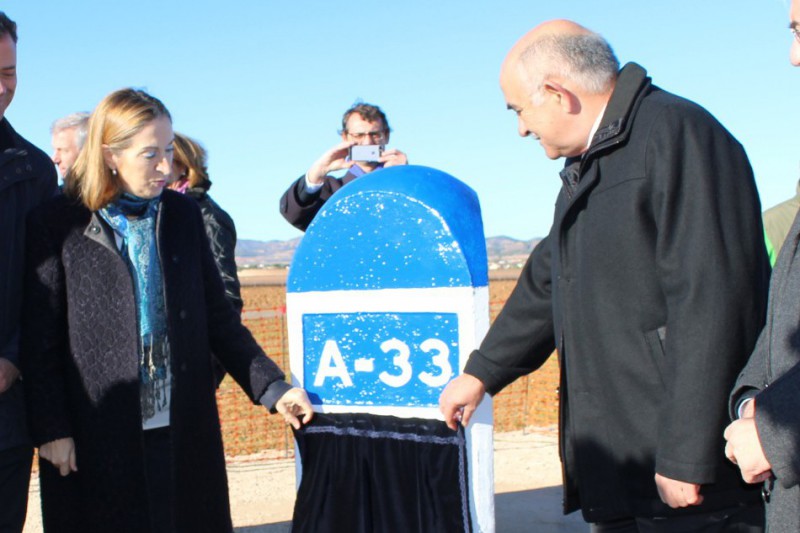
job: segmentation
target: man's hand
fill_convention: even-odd
[[[39,456],[47,460],[59,469],[61,476],[67,476],[71,472],[77,472],[77,470],[74,439],[70,438],[62,438],[47,443],[39,447]]]
[[[666,504],[673,508],[681,508],[690,506],[699,505],[703,502],[703,497],[700,493],[700,485],[672,479],[655,473],[655,481],[660,498]]]
[[[479,379],[469,374],[463,374],[450,382],[445,388],[439,398],[439,406],[448,427],[453,430],[457,429],[458,421],[466,428],[472,415],[482,400],[485,394],[485,387]]]
[[[301,425],[308,423],[313,417],[313,408],[305,390],[304,389],[295,387],[286,392],[277,402],[275,406],[276,410],[282,415],[285,421],[291,425],[295,429],[300,429]]]
[[[754,416],[742,418],[731,423],[724,431],[724,438],[726,439],[725,454],[729,460],[738,465],[743,479],[748,483],[760,483],[772,477],[771,465],[765,455],[759,439]],[[754,404],[755,400],[748,403]]]
[[[402,165],[408,165],[408,160],[406,154],[398,150],[394,149],[390,149],[384,151],[379,159],[379,162],[383,163],[385,168]]]
[[[0,393],[2,393],[9,389],[16,381],[20,374],[18,369],[10,360],[0,357]]]
[[[330,172],[337,170],[350,168],[355,162],[346,160],[349,153],[349,148],[356,143],[349,141],[343,141],[325,152],[309,169],[306,174],[306,178],[309,183],[315,185],[323,184],[323,178]]]

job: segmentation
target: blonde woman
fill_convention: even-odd
[[[304,390],[288,386],[280,369],[264,354],[226,298],[195,201],[165,188],[171,171],[173,136],[170,114],[161,102],[140,90],[124,89],[106,96],[91,116],[87,143],[71,171],[66,194],[37,210],[29,220],[23,341],[26,357],[23,362],[31,432],[40,454],[43,520],[46,531],[115,532],[232,532],[222,441],[216,405],[211,350],[252,400],[281,413],[295,428],[310,420],[313,413]]]

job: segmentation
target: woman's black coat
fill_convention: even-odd
[[[140,407],[137,312],[131,274],[116,245],[114,234],[105,222],[80,204],[62,195],[33,213],[29,220],[24,341],[24,366],[31,432],[37,446],[67,436],[75,439],[78,471],[62,479],[50,464],[42,460],[41,479],[44,524],[47,531],[149,532],[142,444],[143,434]],[[231,531],[226,474],[210,353],[211,349],[255,403],[271,384],[284,379],[282,371],[264,354],[225,297],[223,285],[213,259],[196,201],[171,191],[164,191],[155,228],[163,273],[173,377],[170,417],[176,532]]]

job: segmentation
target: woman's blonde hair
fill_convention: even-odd
[[[66,190],[66,194],[78,198],[90,210],[97,211],[117,198],[123,189],[120,178],[112,173],[105,160],[104,147],[114,153],[130,146],[131,139],[148,124],[157,118],[166,117],[172,121],[169,112],[161,101],[141,90],[126,88],[111,93],[100,102],[90,117],[86,142],[75,163],[68,173]]]
[[[179,177],[170,187],[175,187],[187,182],[189,188],[201,186],[207,189],[210,184],[210,180],[207,171],[207,152],[197,141],[185,135],[175,132],[174,143],[173,164],[177,164],[186,169],[186,175]]]

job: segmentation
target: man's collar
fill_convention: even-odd
[[[605,143],[624,138],[628,134],[629,122],[642,99],[648,92],[651,82],[645,70],[635,63],[628,63],[620,71],[615,86],[601,119],[597,130],[591,139],[589,151]]]
[[[599,128],[604,115],[608,104],[606,102],[600,110],[597,116],[591,129],[588,137],[586,147],[587,151],[591,145],[596,132]]]
[[[16,142],[13,129],[11,128],[10,123],[3,116],[0,120],[0,152],[4,151],[8,149],[16,147]]]

